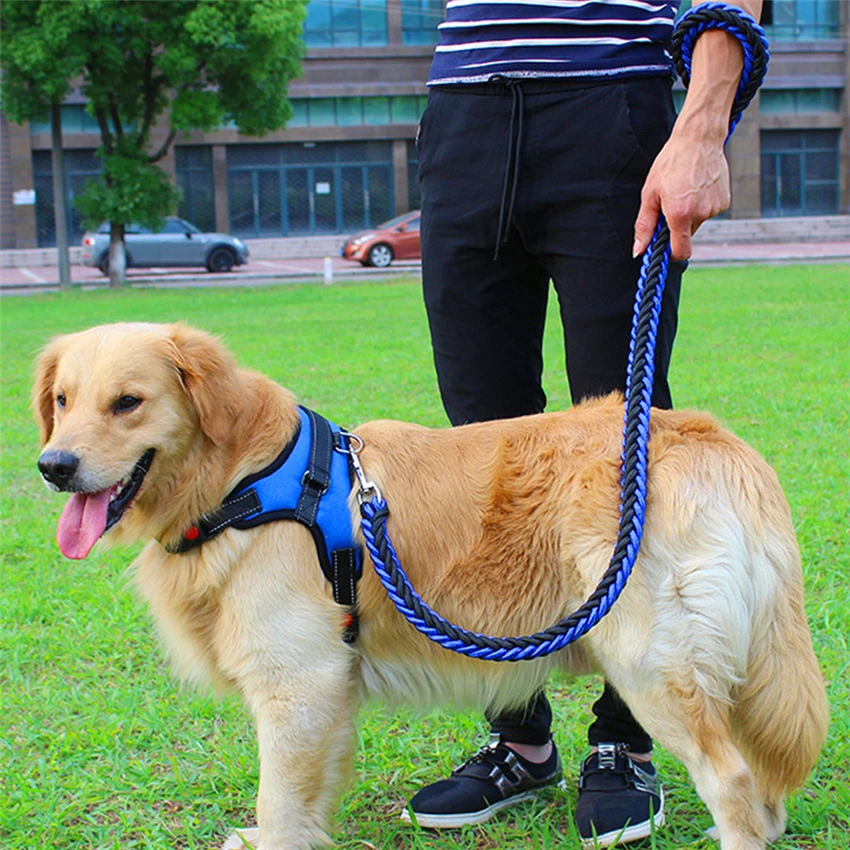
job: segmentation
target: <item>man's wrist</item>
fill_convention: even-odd
[[[727,138],[729,126],[729,117],[725,110],[718,110],[715,106],[704,104],[692,104],[685,107],[677,118],[671,137],[695,145],[703,145],[707,144],[722,148]]]

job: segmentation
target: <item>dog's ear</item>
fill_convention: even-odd
[[[198,413],[201,429],[215,445],[223,445],[231,438],[244,405],[243,389],[233,359],[219,341],[207,334],[181,324],[171,326],[170,337],[173,348],[174,363],[183,386]]]
[[[54,388],[59,359],[63,345],[63,337],[58,337],[50,342],[41,352],[37,359],[35,367],[35,377],[32,394],[32,408],[39,427],[41,446],[45,445],[52,434],[54,423]]]

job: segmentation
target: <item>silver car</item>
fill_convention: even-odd
[[[229,272],[233,267],[246,263],[248,258],[248,247],[240,239],[222,233],[203,233],[187,221],[174,217],[164,219],[162,228],[158,233],[137,225],[128,225],[125,230],[126,261],[127,267],[177,267],[204,266],[211,272]],[[82,241],[82,260],[84,265],[98,267],[103,274],[108,274],[108,257],[110,238],[110,223],[105,223],[95,232],[85,232]]]

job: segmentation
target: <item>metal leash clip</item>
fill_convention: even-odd
[[[336,445],[335,449],[348,455],[350,459],[359,487],[357,495],[358,503],[362,505],[371,498],[382,499],[382,495],[378,486],[366,476],[365,472],[358,456],[364,445],[363,440],[357,435],[349,432],[338,431],[342,445]]]

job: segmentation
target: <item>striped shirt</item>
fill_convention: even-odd
[[[447,0],[445,21],[439,26],[440,40],[436,48],[428,85],[485,82],[495,75],[526,78],[550,77],[655,75],[672,73],[672,64],[667,49],[679,0]]]

